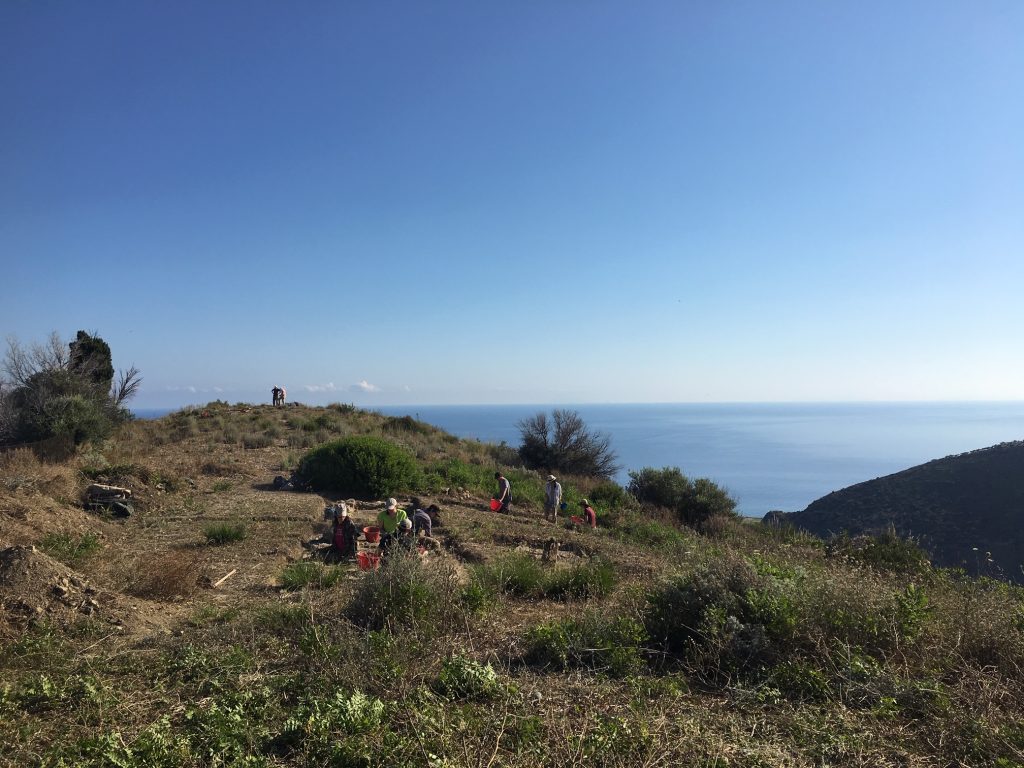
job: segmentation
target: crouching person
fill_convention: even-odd
[[[332,551],[335,557],[342,559],[348,559],[356,556],[358,532],[350,517],[346,505],[341,505],[334,518],[333,525]]]
[[[378,550],[383,559],[397,542],[400,527],[403,522],[408,521],[408,516],[404,509],[399,508],[397,502],[394,498],[388,498],[385,509],[378,516],[377,521],[381,534]]]

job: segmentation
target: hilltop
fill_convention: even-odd
[[[15,766],[704,766],[1024,766],[1024,600],[1018,587],[932,568],[912,543],[892,536],[832,544],[796,529],[721,516],[688,528],[662,509],[641,506],[619,487],[585,478],[561,478],[569,501],[595,500],[601,526],[596,530],[542,520],[540,474],[522,469],[510,448],[460,440],[410,417],[394,418],[346,407],[211,405],[125,426],[114,437],[61,463],[42,463],[25,449],[0,455],[0,718],[0,764]],[[323,560],[324,508],[344,499],[361,525],[373,522],[382,500],[343,493],[275,491],[274,477],[291,475],[308,449],[352,434],[379,438],[411,457],[417,475],[388,495],[441,507],[440,554],[408,558],[373,573]],[[94,481],[131,489],[134,512],[125,520],[83,510],[82,493]],[[512,515],[489,512],[494,470],[510,477],[516,499]]]
[[[813,502],[804,511],[784,516],[786,521],[824,537],[844,532],[854,535],[880,532],[891,526],[900,536],[917,538],[938,566],[963,567],[974,573],[1001,573],[1018,582],[1023,579],[1024,550],[1024,442],[1017,441],[934,460],[891,475],[860,483],[832,493]]]

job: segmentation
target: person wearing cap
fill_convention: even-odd
[[[357,539],[358,533],[354,524],[349,515],[347,505],[341,504],[336,510],[333,522],[333,531],[332,548],[336,556],[340,558],[350,558],[355,557],[357,550]]]
[[[590,527],[595,528],[597,527],[596,514],[595,510],[593,509],[588,500],[584,498],[581,502],[581,504],[584,508],[584,516],[586,523],[590,525]]]
[[[549,474],[547,479],[548,481],[545,487],[545,518],[553,522],[556,522],[558,510],[562,500],[562,488],[553,474]]]
[[[413,522],[408,517],[400,522],[397,538],[397,541],[403,551],[410,552],[414,550],[416,546],[416,537],[413,531]]]
[[[378,515],[377,522],[381,532],[381,536],[378,549],[383,554],[394,544],[398,534],[399,527],[403,521],[408,519],[407,512],[399,507],[396,499],[390,497],[386,503],[385,509]]]
[[[495,473],[494,477],[498,482],[498,487],[499,493],[497,500],[500,505],[496,511],[506,514],[510,512],[511,496],[510,482],[503,475],[500,471]]]

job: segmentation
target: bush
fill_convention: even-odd
[[[281,587],[292,592],[308,586],[324,588],[330,587],[339,581],[343,571],[337,568],[326,566],[322,563],[310,561],[300,561],[287,565],[280,577]]]
[[[772,582],[760,576],[744,559],[721,559],[689,577],[679,577],[664,584],[649,595],[645,626],[653,641],[690,664],[694,673],[705,682],[717,682],[737,673],[748,674],[760,669],[787,646],[797,619],[793,602],[776,590]]]
[[[146,557],[145,568],[135,568],[127,591],[135,595],[149,599],[168,600],[191,596],[196,590],[200,573],[200,563],[198,555],[181,551],[171,551],[155,557]]]
[[[621,485],[612,481],[605,481],[598,484],[591,489],[587,498],[596,509],[600,508],[609,512],[618,512],[631,506],[633,499]]]
[[[589,430],[577,412],[568,410],[555,409],[550,421],[544,412],[518,422],[522,442],[518,453],[526,467],[591,477],[608,478],[617,472],[616,455],[611,448],[609,436]]]
[[[930,570],[930,561],[928,556],[913,539],[900,537],[892,526],[887,530],[875,536],[866,535],[851,537],[845,533],[830,540],[826,546],[826,555],[830,557],[838,557],[865,564],[878,569],[920,575]]]
[[[328,443],[307,453],[300,463],[299,473],[316,490],[339,490],[355,496],[374,497],[389,496],[397,491],[415,488],[419,478],[419,472],[414,458],[396,445],[380,438],[369,436],[355,436]]]
[[[735,516],[735,502],[726,491],[708,478],[689,479],[676,467],[665,467],[661,470],[646,467],[638,471],[631,471],[628,491],[640,502],[671,510],[680,522],[692,526],[698,525],[717,515]]]
[[[443,560],[424,561],[417,554],[392,550],[379,569],[367,573],[360,581],[346,609],[346,614],[355,624],[373,630],[416,629],[426,634],[457,625],[460,608],[459,603],[451,598],[458,593],[458,578],[452,567]]]
[[[384,721],[385,705],[380,699],[370,697],[358,690],[348,694],[340,690],[328,697],[311,696],[302,700],[285,723],[279,742],[295,750],[304,758],[301,764],[348,766],[367,765],[376,750],[371,743],[352,737],[378,730]]]
[[[578,667],[607,672],[614,676],[622,676],[635,672],[644,665],[640,650],[647,639],[643,624],[628,617],[609,618],[595,613],[588,613],[583,618],[548,622],[532,628],[526,635],[526,659],[529,663],[554,667],[561,670]]]
[[[485,698],[499,694],[506,690],[498,675],[489,663],[484,665],[461,656],[456,656],[445,662],[439,675],[436,687],[441,694],[451,699]]]
[[[511,554],[492,564],[477,567],[474,572],[474,583],[477,595],[500,593],[529,598],[582,599],[593,597],[602,597],[610,593],[616,582],[614,566],[606,560],[599,559],[565,568],[546,567],[530,554]]]

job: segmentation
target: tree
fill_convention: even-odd
[[[616,454],[611,448],[610,436],[590,431],[576,411],[554,409],[550,418],[542,412],[518,422],[522,442],[519,449],[519,456],[528,468],[603,478],[609,478],[617,471]]]
[[[658,469],[645,466],[642,470],[629,472],[630,480],[627,490],[639,501],[672,510],[680,522],[691,526],[698,525],[715,516],[734,516],[736,503],[726,491],[708,478],[688,479],[677,466]]]
[[[8,349],[2,366],[5,379],[0,385],[0,443],[34,442],[53,437],[67,437],[75,444],[107,437],[116,425],[132,417],[123,404],[136,393],[141,380],[138,370],[133,367],[121,372],[116,383],[109,345],[97,335],[79,331],[75,340],[66,346],[54,332],[45,343],[25,347],[13,338],[8,339]]]

